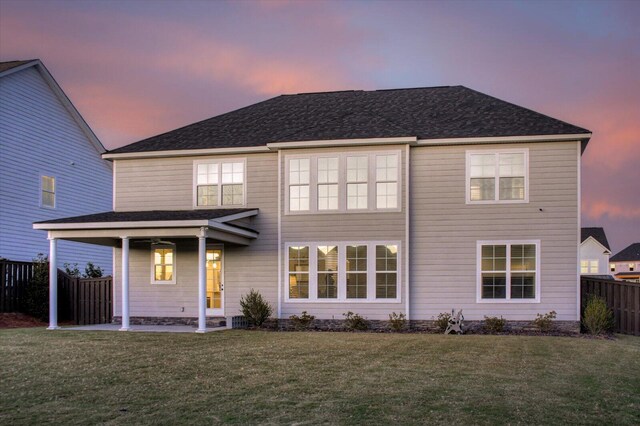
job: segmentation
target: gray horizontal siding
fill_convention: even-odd
[[[34,67],[0,78],[0,256],[16,260],[30,260],[39,253],[49,253],[46,232],[32,230],[32,222],[111,210],[112,172],[108,162],[101,159],[99,154]],[[111,249],[67,241],[59,243],[59,267],[66,263],[78,263],[81,269],[90,261],[110,272],[112,267]],[[40,175],[56,176],[56,209],[48,209],[40,207]]]
[[[560,320],[576,320],[577,298],[578,180],[577,142],[562,143],[539,143],[519,146],[529,148],[529,204],[465,205],[465,153],[468,147],[462,146],[414,148],[411,153],[411,316],[415,319],[430,319],[442,312],[450,312],[452,308],[463,309],[467,319],[482,319],[485,315],[500,316],[514,320],[531,320],[537,314],[555,310]],[[476,303],[476,244],[478,240],[513,240],[518,239],[539,239],[541,243],[541,304],[502,304]],[[487,147],[501,149],[503,145]]]

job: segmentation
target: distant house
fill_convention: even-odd
[[[33,222],[71,215],[78,215],[111,208],[112,188],[112,164],[100,158],[105,149],[41,61],[37,60],[0,62],[0,258],[30,262],[38,253],[49,254],[47,234],[32,229]],[[109,273],[112,269],[112,248],[63,240],[58,247],[57,265],[61,268],[64,263],[77,263],[81,270],[89,260]]]
[[[640,282],[640,242],[630,245],[610,258],[610,273],[614,275],[616,279],[634,282]]]
[[[611,251],[604,229],[600,227],[588,227],[581,229],[580,260],[580,275],[588,275],[609,276],[609,259]]]

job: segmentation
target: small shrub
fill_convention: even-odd
[[[369,326],[368,321],[364,318],[358,314],[350,311],[342,315],[345,316],[345,325],[348,330],[367,330]]]
[[[88,262],[85,268],[85,272],[84,277],[87,278],[99,278],[103,276],[104,271],[99,266],[95,266],[92,262]]]
[[[605,300],[597,296],[593,295],[589,297],[586,305],[583,318],[583,325],[591,335],[597,335],[602,334],[611,329],[613,325],[613,313],[607,306]]]
[[[243,315],[252,324],[259,327],[270,317],[273,312],[272,306],[268,303],[258,291],[251,289],[251,291],[240,299],[240,304]]]
[[[542,332],[546,332],[550,331],[553,327],[553,321],[556,317],[556,311],[552,311],[545,314],[537,314],[536,319],[533,320],[533,324]]]
[[[291,315],[289,318],[295,330],[304,330],[308,329],[316,317],[308,314],[307,311],[303,311],[300,316],[295,315]]]
[[[64,266],[66,274],[73,277],[80,277],[80,271],[77,263],[72,264],[68,263],[64,263]]]
[[[442,313],[440,313],[434,321],[435,326],[438,327],[439,331],[444,332],[445,332],[448,326],[450,318],[451,319],[452,318],[450,313],[446,312]]]
[[[484,324],[483,326],[486,331],[493,332],[503,332],[507,321],[503,317],[497,318],[499,317],[484,316]]]
[[[49,264],[47,256],[40,253],[33,259],[34,267],[33,276],[25,289],[24,302],[25,313],[44,321],[48,320],[49,310]]]
[[[393,313],[389,315],[389,325],[392,330],[398,332],[402,330],[406,327],[406,315],[402,313],[398,314],[397,315],[394,311]]]

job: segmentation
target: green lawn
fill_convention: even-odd
[[[53,332],[40,329],[0,330],[0,424],[80,423],[145,424],[208,423],[263,424],[385,424],[428,423],[477,424],[513,423],[540,424],[640,424],[640,337],[619,336],[616,340],[596,340],[562,337],[485,336],[454,336],[411,334],[288,333],[241,331],[214,332],[206,335],[60,331]]]

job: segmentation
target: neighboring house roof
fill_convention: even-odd
[[[584,129],[462,86],[438,87],[367,91],[347,91],[283,95],[202,121],[110,151],[110,154],[174,150],[255,147],[277,142],[410,137],[433,140],[437,139],[553,135],[581,135],[587,140],[590,132]]]
[[[37,61],[37,59],[33,59],[31,60],[10,61],[6,62],[0,62],[0,73],[25,64],[35,61]]]
[[[234,209],[209,209],[187,210],[161,211],[139,211],[117,212],[112,211],[80,216],[64,218],[39,222],[35,222],[35,224],[71,224],[94,223],[121,222],[171,221],[204,220],[209,220],[226,218],[244,213],[253,212],[259,210],[254,208],[236,208]],[[226,220],[235,220],[231,218]]]
[[[634,261],[640,260],[640,243],[633,243],[621,251],[611,257],[610,260],[611,262]]]
[[[106,152],[105,148],[67,96],[48,70],[38,58],[31,60],[0,62],[0,78],[8,76],[27,68],[34,67],[37,69],[52,90],[88,139],[98,152],[100,154]]]
[[[604,230],[602,227],[586,227],[581,229],[581,242],[585,242],[589,237],[593,238],[609,251],[611,250]]]

